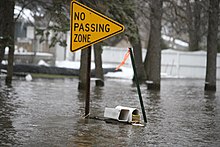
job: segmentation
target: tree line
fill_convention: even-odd
[[[125,25],[126,31],[118,38],[126,38],[131,44],[134,50],[134,54],[136,63],[138,78],[141,81],[149,81],[148,86],[149,89],[160,89],[160,83],[161,79],[160,75],[161,69],[161,45],[162,41],[161,36],[162,29],[168,31],[170,36],[177,39],[181,39],[189,42],[189,50],[194,51],[203,48],[207,50],[206,82],[205,87],[206,90],[216,90],[216,61],[219,44],[218,22],[219,18],[219,0],[137,0],[109,0],[105,1],[101,0],[78,0],[82,3],[108,16]],[[36,28],[38,35],[48,34],[49,30],[53,30],[56,34],[52,37],[51,46],[54,46],[57,42],[64,46],[66,45],[66,40],[60,40],[57,34],[64,33],[69,30],[69,19],[70,0],[17,0],[0,0],[0,61],[2,61],[6,46],[9,46],[8,70],[6,80],[6,82],[12,83],[11,82],[13,70],[14,36],[14,24],[19,15],[15,18],[14,15],[14,10],[15,4],[21,6],[22,9],[26,8],[32,10],[34,14],[43,13],[43,17],[47,17],[47,27],[43,29],[38,28],[38,24],[33,24]],[[104,85],[104,80],[101,55],[102,51],[101,47],[103,43],[95,44],[95,56],[96,74],[99,79],[101,79],[101,85]],[[142,31],[140,25],[144,26],[145,28],[149,29],[149,39],[147,39],[147,53],[144,61],[142,58],[142,48],[140,33]],[[82,50],[81,59],[85,61],[86,57],[86,50]],[[86,66],[84,62],[81,62],[80,72],[84,74],[83,70]],[[80,81],[83,81],[83,74],[80,74]],[[109,44],[109,40],[102,42],[105,44]],[[39,16],[35,15],[34,18],[37,20]],[[41,41],[44,41],[43,36]]]

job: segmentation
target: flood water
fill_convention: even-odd
[[[204,92],[204,80],[168,79],[161,80],[161,91],[148,91],[146,85],[141,85],[141,89],[147,116],[148,122],[145,127],[139,127],[130,125],[105,123],[104,121],[83,118],[84,110],[84,93],[77,90],[78,83],[78,79],[34,79],[31,83],[23,80],[15,80],[11,87],[5,86],[3,82],[0,85],[0,146],[16,146],[33,147],[37,146],[56,147],[117,147],[174,146],[220,146],[220,81],[217,82],[217,92],[214,93]],[[96,88],[91,80],[91,95],[90,112],[92,116],[98,116],[103,117],[104,107],[114,107],[118,105],[133,107],[137,108],[141,111],[135,85],[134,86],[130,80],[106,79],[104,88]]]

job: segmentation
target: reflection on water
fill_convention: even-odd
[[[82,147],[107,146],[132,146],[148,146],[152,145],[165,146],[218,146],[220,143],[220,83],[218,80],[217,92],[203,92],[204,81],[200,80],[170,79],[162,80],[161,91],[148,91],[146,85],[141,85],[141,89],[147,116],[148,122],[146,127],[135,127],[130,125],[105,123],[104,121],[89,119],[83,119],[84,109],[85,104],[84,99],[85,91],[77,91],[78,79],[62,79],[52,80],[38,79],[31,82],[21,81],[14,81],[12,87],[0,86],[0,146],[72,146]],[[134,107],[140,110],[138,95],[135,87],[131,81],[107,79],[104,87],[95,87],[92,80],[91,94],[90,112],[92,116],[103,116],[105,107],[113,107],[120,105]]]
[[[13,125],[13,121],[11,120],[11,116],[14,116],[16,111],[16,105],[19,105],[16,101],[17,96],[12,87],[4,86],[0,86],[0,137],[1,146],[11,146],[19,142],[17,140],[14,136],[16,135],[16,132]]]

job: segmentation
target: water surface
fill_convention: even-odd
[[[36,79],[31,82],[19,80],[14,80],[11,87],[5,86],[2,82],[0,88],[0,146],[23,146],[28,147],[33,146],[47,146],[90,147],[103,146],[122,147],[126,146],[130,147],[139,146],[213,146],[219,146],[220,142],[220,81],[217,82],[217,92],[204,92],[204,80],[172,79],[163,79],[161,82],[161,91],[148,91],[146,85],[141,85],[141,89],[148,121],[146,127],[137,127],[129,125],[119,124],[112,124],[97,120],[83,118],[84,112],[84,91],[77,91],[78,79]],[[90,113],[94,116],[103,116],[105,107],[114,107],[119,105],[135,107],[141,110],[135,85],[130,80],[106,79],[104,88],[96,88],[93,80],[91,83],[91,94]]]

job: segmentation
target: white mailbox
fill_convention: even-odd
[[[120,121],[121,122],[136,123],[140,123],[140,116],[139,111],[135,108],[126,107],[122,106],[118,106],[114,108],[105,108],[104,117]]]

